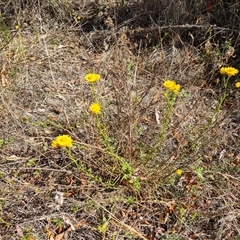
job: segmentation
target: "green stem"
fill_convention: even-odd
[[[80,163],[73,157],[70,149],[66,148],[63,149],[67,152],[67,153],[70,160],[76,165],[77,169],[84,173],[85,175],[91,179],[92,179],[102,184],[105,184],[101,181],[103,180],[100,178],[95,177],[92,173],[91,173]]]
[[[98,102],[98,96],[96,92],[94,86],[96,85],[94,83],[90,85],[92,86],[90,87],[92,94],[94,102]]]

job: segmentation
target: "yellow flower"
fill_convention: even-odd
[[[240,82],[236,82],[235,86],[237,87],[235,88],[240,88]]]
[[[102,77],[98,74],[92,73],[90,73],[85,76],[85,80],[90,83],[93,83],[101,79],[99,78]]]
[[[18,30],[19,29],[19,25],[15,25],[15,29]]]
[[[239,70],[233,67],[221,67],[220,69],[220,73],[223,75],[227,75],[229,77],[234,76],[238,74]]]
[[[92,113],[95,114],[100,114],[101,112],[101,105],[98,103],[94,103],[92,104],[91,104],[89,108]]]
[[[181,175],[183,171],[181,169],[177,169],[176,171],[176,175]]]
[[[173,91],[176,95],[180,90],[181,87],[180,84],[176,84],[174,89],[173,90]]]
[[[175,93],[176,94],[179,92],[181,87],[180,84],[176,84],[176,82],[172,80],[166,80],[163,84],[164,87],[169,90]]]
[[[164,87],[169,90],[173,90],[176,84],[176,82],[172,80],[166,80],[163,84]]]
[[[72,147],[72,141],[73,141],[71,137],[67,135],[60,135],[53,140],[51,145],[53,145],[51,146],[57,148],[62,147]]]

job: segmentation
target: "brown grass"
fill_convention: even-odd
[[[1,90],[0,112],[0,239],[95,239],[173,239],[238,239],[240,235],[239,190],[240,133],[239,90],[234,87],[239,76],[231,78],[228,88],[228,95],[214,121],[210,122],[224,91],[219,73],[220,66],[232,66],[239,69],[239,1],[181,1],[177,4],[173,1],[106,1],[23,1],[18,3],[10,0],[0,4],[0,44]],[[185,91],[179,93],[161,144],[152,152],[157,143],[166,118],[167,104],[162,84],[167,79],[175,79]],[[95,84],[95,90],[104,110],[100,118],[100,129],[96,119],[88,109],[93,100],[92,92],[84,77],[89,71],[101,74],[101,80]],[[68,134],[73,138],[74,146],[71,150],[71,156],[63,149],[53,149],[50,142],[60,134]],[[183,170],[181,177],[175,173],[178,168]],[[72,157],[80,164],[74,164]],[[16,24],[21,27],[16,31]]]

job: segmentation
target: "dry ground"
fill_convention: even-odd
[[[238,76],[231,79],[228,86],[228,95],[217,114],[216,108],[224,91],[218,69],[222,66],[233,66],[240,69],[239,26],[239,15],[240,7],[238,1],[188,1],[181,1],[177,4],[172,1],[115,2],[109,1],[85,1],[6,1],[0,3],[1,19],[0,65],[1,69],[0,136],[0,239],[74,239],[150,239],[205,239],[240,239],[240,173],[239,169],[240,157],[240,113],[240,91],[234,87]],[[151,156],[150,149],[155,145],[165,121],[167,104],[162,83],[167,79],[173,79],[180,84],[183,90],[177,97],[165,135],[156,152]],[[87,110],[93,99],[93,91],[83,77],[89,72],[101,73],[101,80],[94,86],[104,111],[100,119],[106,138],[97,130],[96,117]],[[69,134],[75,143],[69,155],[64,149],[53,149],[50,142],[60,134]],[[175,173],[177,169],[182,169],[182,176]],[[82,165],[77,167],[72,158]]]

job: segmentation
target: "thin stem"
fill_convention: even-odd
[[[147,155],[148,157],[144,164],[145,165],[153,158],[160,146],[161,146],[166,135],[167,130],[169,129],[169,125],[171,118],[172,110],[174,105],[176,101],[176,96],[174,93],[170,92],[168,92],[167,95],[167,110],[165,120],[163,124],[162,130],[160,131],[157,143],[155,145]]]
[[[96,177],[92,174],[80,163],[73,157],[70,149],[66,148],[63,149],[67,152],[67,153],[70,160],[76,165],[77,169],[84,173],[88,177],[91,179],[95,179],[94,180],[101,183],[101,184],[105,184],[103,183],[101,178],[98,178]]]
[[[224,76],[223,80],[224,92],[220,99],[220,100],[213,114],[213,115],[210,120],[208,126],[207,124],[207,128],[213,123],[215,122],[217,114],[219,113],[221,108],[223,104],[223,103],[227,97],[228,96],[227,92],[227,88],[229,80],[230,77],[226,78]]]

